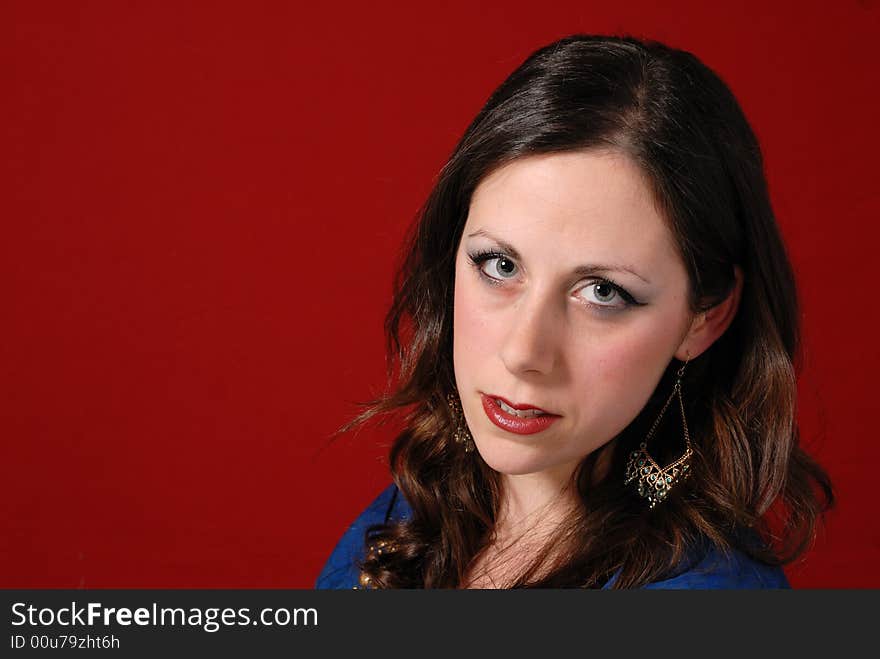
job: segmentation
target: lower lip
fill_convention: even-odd
[[[489,420],[502,429],[516,434],[527,435],[538,433],[544,431],[560,417],[556,415],[547,414],[530,418],[524,418],[508,413],[501,408],[493,398],[480,394],[484,410]]]

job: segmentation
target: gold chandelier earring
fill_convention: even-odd
[[[464,416],[459,397],[457,393],[451,393],[447,395],[447,400],[453,419],[454,426],[453,433],[453,438],[456,443],[462,445],[465,452],[470,452],[474,450],[475,446],[473,438],[467,425]]]
[[[636,480],[638,494],[647,500],[651,509],[659,502],[663,501],[674,486],[685,481],[690,475],[690,461],[693,454],[683,403],[681,381],[690,356],[687,356],[684,364],[679,368],[673,390],[638,449],[630,454],[626,467],[625,486]],[[663,468],[648,454],[647,445],[657,428],[666,410],[675,396],[678,397],[686,449],[681,457]]]

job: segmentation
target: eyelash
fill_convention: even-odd
[[[483,279],[492,285],[497,286],[504,285],[501,281],[486,274],[482,268],[483,264],[493,259],[502,258],[515,262],[512,258],[505,254],[497,251],[486,250],[468,254],[468,258],[479,274]],[[611,305],[604,305],[589,303],[592,307],[597,307],[604,310],[611,310],[627,308],[634,306],[642,306],[644,303],[637,302],[630,293],[614,281],[607,278],[597,278],[590,281],[588,286],[593,286],[603,284],[610,286],[624,300],[625,304],[623,307],[615,307]]]

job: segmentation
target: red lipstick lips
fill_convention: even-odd
[[[529,405],[515,405],[510,403],[504,398],[481,393],[481,398],[484,410],[488,418],[498,427],[513,433],[523,435],[534,434],[545,430],[556,420],[561,416],[544,412],[538,416],[522,417],[504,410],[497,401],[502,401],[507,406],[516,410],[529,410],[544,411]]]

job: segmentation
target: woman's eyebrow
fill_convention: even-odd
[[[623,265],[599,264],[585,264],[575,268],[573,272],[579,276],[587,276],[607,272],[626,272],[637,277],[646,283],[651,284],[648,280],[630,267]],[[484,229],[479,229],[467,235],[468,238],[475,237],[485,237],[495,242],[502,250],[513,258],[518,260],[522,260],[520,253],[511,244],[496,237]]]

